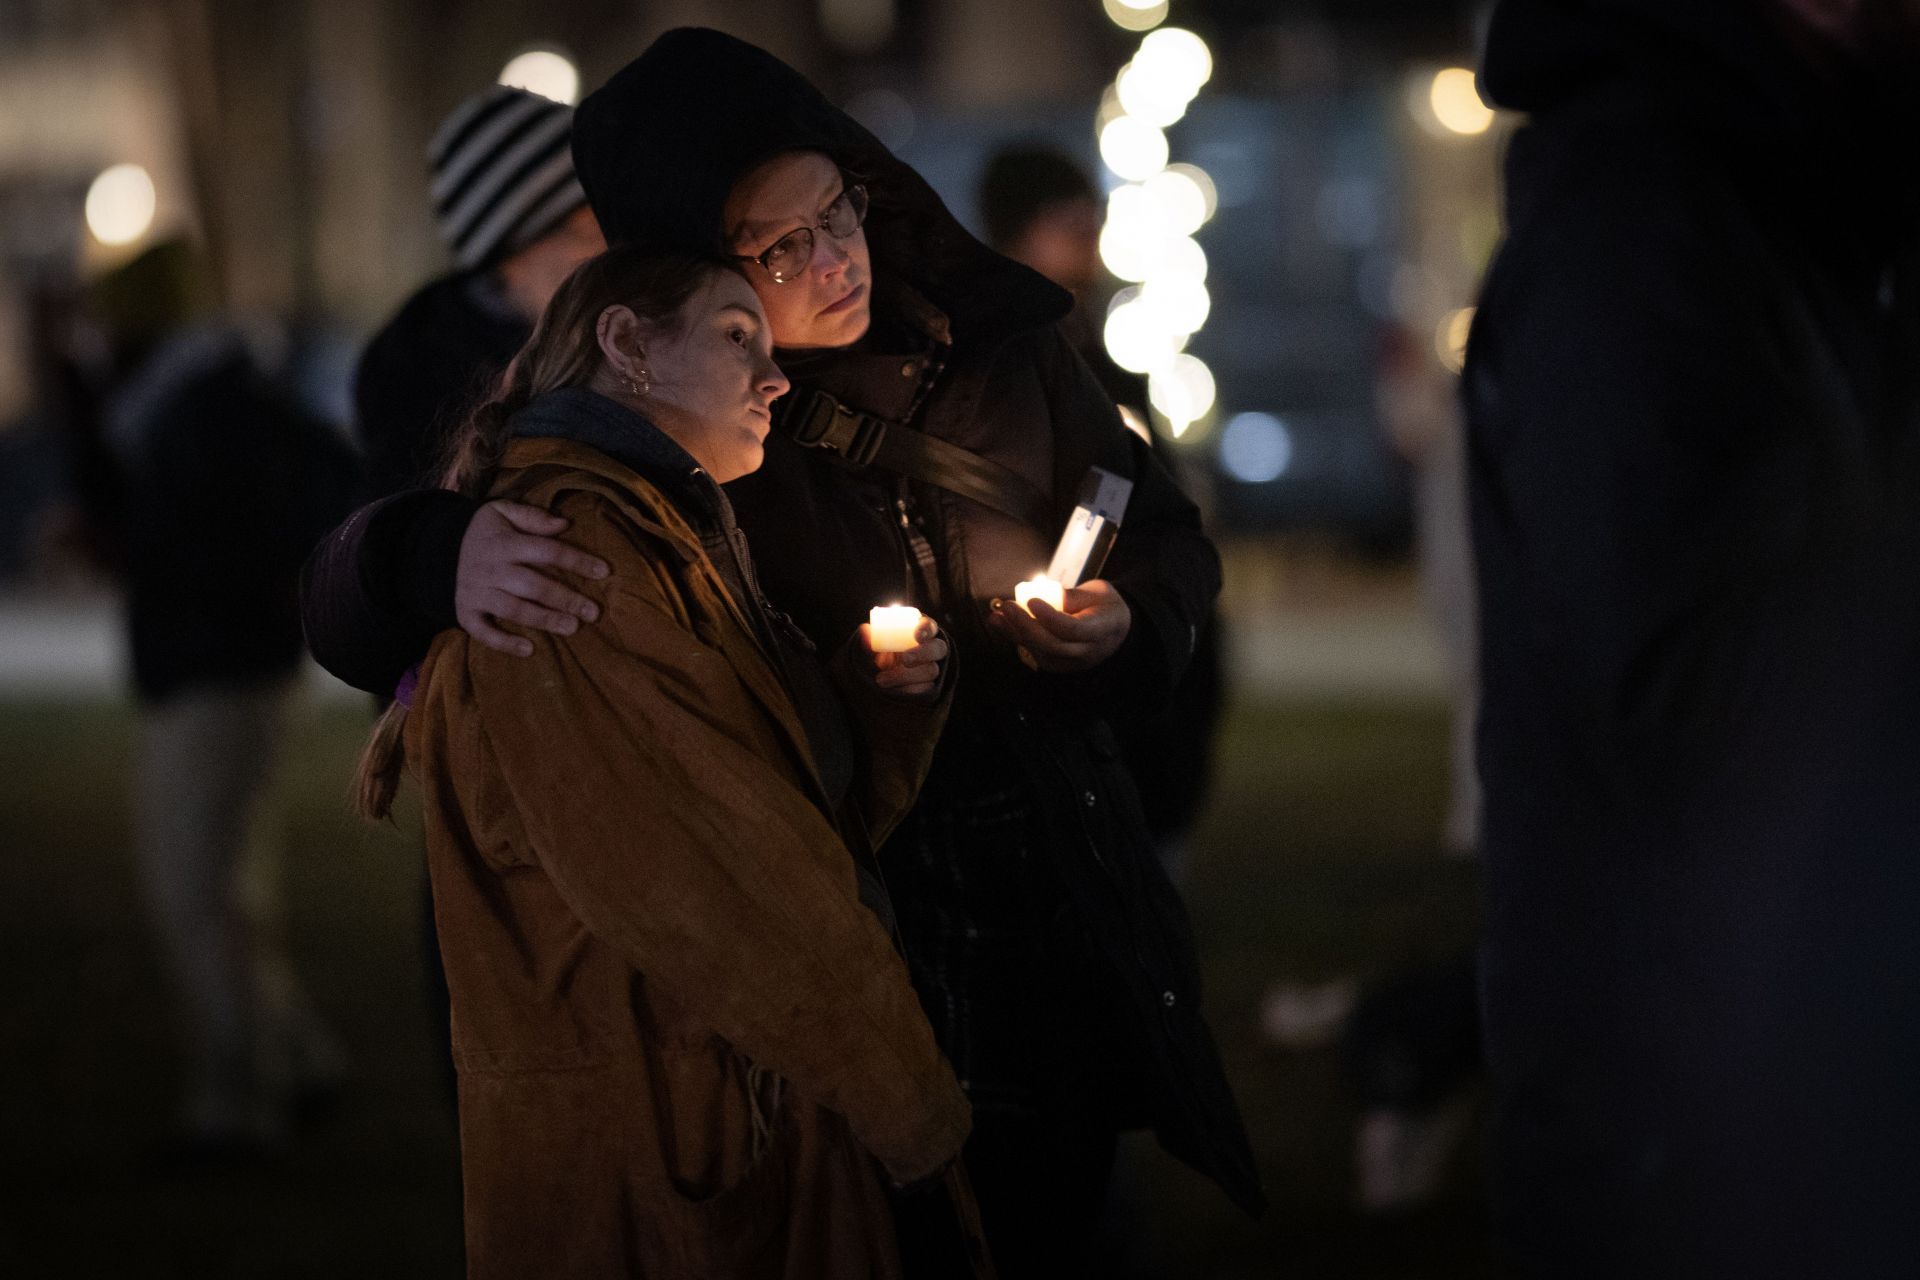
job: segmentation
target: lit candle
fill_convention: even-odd
[[[1016,603],[1032,614],[1030,601],[1036,599],[1042,600],[1057,610],[1064,611],[1064,589],[1060,583],[1052,578],[1044,575],[1017,584],[1015,592]]]
[[[911,606],[875,606],[870,611],[871,648],[875,652],[904,652],[915,648],[918,643],[917,635],[922,619],[921,611]]]

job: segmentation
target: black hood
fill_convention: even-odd
[[[1625,75],[1660,77],[1685,76],[1740,83],[1752,96],[1787,101],[1805,90],[1796,82],[1808,78],[1762,11],[1764,0],[1501,0],[1491,21],[1482,76],[1482,90],[1496,106],[1527,112],[1546,110],[1589,91],[1598,84]]]
[[[950,317],[956,331],[1022,329],[1059,320],[1071,309],[1071,296],[1036,273],[990,250],[964,229],[927,182],[790,66],[756,46],[709,28],[681,28],[668,32],[578,106],[572,147],[579,179],[609,241],[726,253],[721,210],[734,183],[755,165],[783,151],[820,150],[867,186],[871,200],[867,232],[878,284],[903,283],[920,292]]]
[[[1852,67],[1836,52],[1823,61],[1797,45],[1770,0],[1501,0],[1490,24],[1481,78],[1482,91],[1493,104],[1542,117],[1628,86],[1653,91],[1669,106],[1671,127],[1708,133],[1725,145],[1731,164],[1768,171],[1809,199],[1873,201],[1881,214],[1912,208],[1914,167],[1908,157],[1915,122],[1913,73],[1901,74],[1891,64],[1862,59]]]

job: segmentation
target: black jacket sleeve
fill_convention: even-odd
[[[1131,478],[1135,484],[1118,537],[1101,576],[1117,588],[1132,612],[1131,630],[1119,651],[1082,681],[1086,693],[1139,714],[1153,714],[1164,704],[1188,668],[1222,579],[1218,551],[1203,531],[1199,511],[1149,444],[1127,430],[1093,372],[1057,329],[1042,354],[1054,433],[1058,492],[1071,496],[1092,464]]]
[[[317,663],[346,683],[378,695],[389,695],[401,674],[424,656],[435,634],[455,624],[453,598],[460,543],[478,504],[445,490],[410,490],[361,508],[319,542],[301,573],[301,612],[307,643]]]

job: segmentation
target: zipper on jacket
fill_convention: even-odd
[[[943,594],[938,561],[917,515],[905,477],[899,480],[899,491],[893,502],[893,513],[908,554],[909,566],[919,580],[920,589],[932,612],[939,613],[943,608]]]
[[[719,517],[721,535],[737,573],[751,598],[750,602],[742,602],[742,612],[749,612],[748,603],[757,611],[757,620],[765,626],[765,634],[754,634],[769,661],[776,661],[776,670],[785,669],[777,664],[779,634],[785,634],[808,652],[818,652],[815,644],[785,612],[775,607],[765,595],[753,566],[750,553],[745,547],[745,534],[723,517]],[[717,516],[724,510],[725,498],[718,485],[703,468],[696,467],[689,473],[691,477],[706,484]]]

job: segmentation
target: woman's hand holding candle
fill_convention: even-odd
[[[925,701],[937,696],[948,645],[935,622],[910,607],[875,607],[870,614],[870,622],[860,627],[860,638],[873,657],[873,679],[877,688],[896,697]]]
[[[1015,599],[1018,605],[1032,614],[1031,602],[1037,599],[1043,601],[1056,611],[1062,610],[1064,605],[1064,589],[1060,583],[1042,574],[1034,579],[1016,584]]]
[[[1120,648],[1131,628],[1131,612],[1123,596],[1108,582],[1096,579],[1064,591],[1061,606],[1050,604],[1044,595],[1033,593],[1021,598],[1017,592],[1018,605],[997,607],[988,618],[988,627],[1026,652],[1037,670],[1065,673],[1088,670],[1107,660]],[[1045,578],[1038,581],[1046,586],[1059,587]],[[1033,587],[1035,583],[1021,583],[1020,588]]]
[[[903,652],[914,648],[918,641],[917,634],[924,617],[917,608],[910,606],[876,606],[870,610],[870,620],[867,633],[870,650],[876,653]]]

